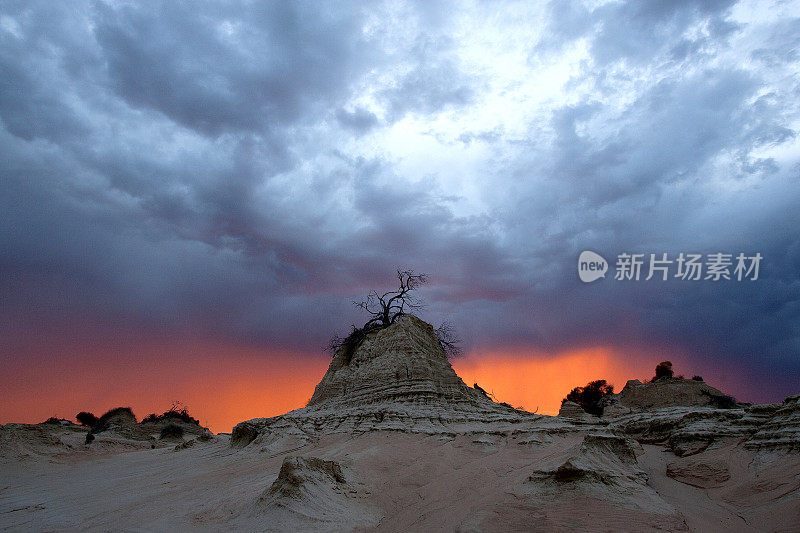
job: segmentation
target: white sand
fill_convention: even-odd
[[[15,530],[284,530],[288,529],[337,530],[360,527],[385,531],[520,531],[595,530],[790,531],[800,523],[800,461],[797,454],[750,452],[732,442],[688,458],[678,458],[660,446],[644,446],[632,468],[647,473],[644,485],[620,477],[610,481],[574,482],[531,481],[531,475],[579,454],[583,434],[554,435],[549,445],[520,444],[523,439],[508,435],[492,445],[468,435],[449,438],[392,432],[374,432],[361,435],[333,434],[309,441],[287,439],[276,448],[254,444],[242,449],[232,448],[225,436],[175,452],[173,447],[129,452],[45,454],[0,464],[0,528]],[[275,480],[285,456],[330,458],[343,466],[347,482],[336,488],[335,515],[314,521],[296,510],[317,507],[318,514],[325,510],[327,484],[299,494],[294,510],[259,500]],[[723,461],[734,475],[716,488],[701,489],[665,476],[667,462],[687,460]],[[614,461],[597,469],[617,468],[621,477],[634,470]]]

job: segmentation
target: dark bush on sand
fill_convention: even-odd
[[[179,420],[188,424],[200,425],[200,422],[189,414],[186,407],[181,407],[180,402],[175,402],[171,408],[160,415],[152,413],[145,417],[141,422],[144,423],[157,423],[167,421],[167,422]]]
[[[672,367],[672,363],[669,361],[665,361],[660,363],[656,366],[654,379],[653,377],[652,381],[664,378],[672,378],[674,374]]]
[[[606,404],[605,398],[613,394],[613,385],[607,384],[606,380],[597,380],[589,383],[583,387],[575,387],[561,402],[568,401],[577,403],[583,408],[585,412],[601,417]]]
[[[108,429],[113,419],[121,417],[131,419],[135,423],[135,416],[130,407],[118,407],[108,411],[100,417],[96,423],[92,426],[91,433],[99,433]]]
[[[93,413],[89,412],[82,411],[76,415],[76,419],[82,426],[91,427],[95,426],[99,420]]]
[[[168,424],[161,429],[159,439],[182,439],[183,437],[184,431],[182,427],[178,425],[174,424]]]

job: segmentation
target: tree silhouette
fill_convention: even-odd
[[[412,269],[404,270],[398,269],[396,273],[399,284],[398,290],[383,292],[382,294],[373,289],[364,301],[352,303],[357,307],[369,313],[369,320],[360,328],[353,325],[350,333],[345,337],[341,337],[337,334],[331,338],[326,349],[333,355],[344,348],[344,362],[348,365],[352,355],[369,332],[387,327],[393,323],[408,310],[422,309],[422,304],[411,292],[427,282],[427,275],[423,273],[417,275]]]
[[[561,401],[571,401],[577,403],[583,408],[585,412],[601,417],[605,406],[605,398],[613,394],[613,385],[607,384],[606,380],[597,380],[589,383],[583,387],[576,387]]]
[[[442,348],[449,359],[459,357],[464,353],[460,345],[461,339],[457,336],[453,327],[449,322],[445,321],[433,331]]]
[[[415,274],[413,270],[403,270],[397,269],[397,278],[400,284],[399,289],[381,294],[374,290],[369,293],[366,300],[359,302],[352,302],[358,307],[368,312],[371,317],[362,329],[370,329],[374,325],[386,327],[394,323],[398,317],[404,315],[407,310],[418,309],[422,307],[422,303],[410,293],[428,280],[426,274]]]

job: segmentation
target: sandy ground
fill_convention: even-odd
[[[529,444],[511,435],[490,441],[465,435],[453,437],[384,432],[374,432],[357,436],[342,434],[325,436],[310,442],[291,437],[266,446],[230,447],[227,435],[177,451],[172,447],[121,452],[117,449],[42,454],[0,462],[0,528],[4,530],[62,531],[85,530],[159,531],[174,530],[331,530],[424,531],[664,531],[800,531],[800,461],[797,454],[774,455],[748,452],[732,442],[689,458],[678,458],[660,446],[640,446],[632,470],[607,468],[613,475],[589,481],[554,482],[542,472],[577,454],[583,438],[581,434],[556,435],[546,444]],[[309,482],[292,498],[277,499],[267,494],[287,456],[317,457],[336,461],[344,470],[348,482],[327,487]],[[691,473],[704,461],[731,477],[723,482],[714,469],[699,470],[710,474],[690,482],[714,487],[697,487],[665,475],[669,463],[676,469],[691,459]]]

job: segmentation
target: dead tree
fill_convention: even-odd
[[[462,355],[461,340],[456,334],[452,325],[445,320],[439,327],[434,330],[435,335],[441,346],[448,358],[448,359],[460,357]]]
[[[344,347],[344,360],[347,364],[357,347],[369,332],[389,326],[409,310],[421,309],[422,304],[411,292],[427,281],[427,274],[415,274],[413,270],[398,270],[396,275],[399,282],[399,289],[381,294],[374,290],[370,292],[365,300],[361,302],[353,302],[354,306],[369,312],[369,320],[360,328],[353,325],[350,333],[345,338],[335,334],[331,339],[326,349],[333,355]]]
[[[367,312],[371,316],[362,329],[369,330],[377,326],[382,328],[391,325],[408,310],[420,309],[423,305],[410,293],[421,285],[427,282],[427,274],[415,274],[413,270],[401,270],[397,269],[397,276],[400,286],[398,290],[390,291],[380,294],[374,290],[370,292],[365,301],[352,303]]]
[[[369,293],[365,301],[353,302],[355,306],[366,311],[369,315],[369,320],[360,328],[353,325],[348,335],[344,337],[335,334],[330,340],[326,348],[329,353],[334,356],[342,350],[342,363],[348,364],[357,348],[370,332],[388,327],[408,311],[421,309],[424,305],[411,292],[427,282],[427,274],[415,274],[413,270],[397,270],[399,289],[381,294],[374,290]],[[433,331],[439,343],[448,358],[461,356],[460,340],[456,335],[452,326],[446,321]]]

